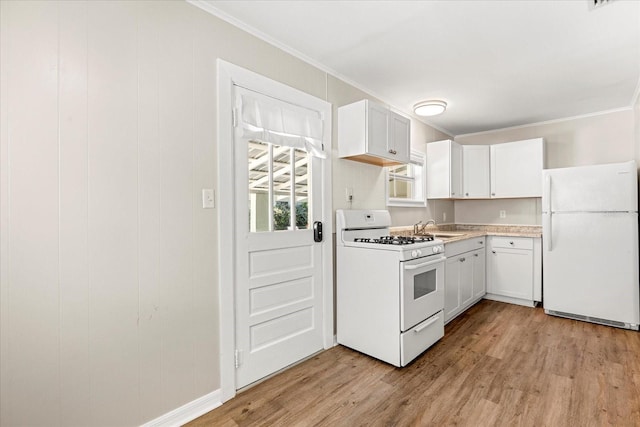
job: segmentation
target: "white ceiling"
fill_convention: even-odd
[[[592,9],[586,0],[522,1],[228,1],[205,0],[200,2],[206,9],[254,34],[371,93],[400,111],[410,112],[415,103],[428,99],[443,99],[450,105],[443,115],[423,120],[453,136],[631,107],[640,84],[640,0],[616,0]]]

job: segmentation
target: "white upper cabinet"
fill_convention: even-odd
[[[544,142],[542,138],[491,145],[491,198],[509,198],[542,197],[542,171],[544,167]]]
[[[410,162],[410,120],[392,111],[386,107],[367,100],[363,100],[355,103],[343,106],[338,108],[338,141],[339,157],[382,166],[387,166]]]
[[[525,198],[542,196],[542,171],[544,167],[544,140],[540,138],[492,145],[462,145],[450,140],[433,142],[426,145],[427,165],[427,199],[450,199]]]
[[[410,159],[410,120],[407,118],[389,110],[389,122],[391,127],[390,132],[391,137],[388,139],[387,151],[392,148],[394,157],[399,162],[404,163],[408,163]]]
[[[459,198],[463,197],[463,152],[462,147],[459,143],[452,142],[451,147],[451,175],[450,180],[451,198]]]
[[[427,199],[446,199],[462,197],[462,147],[456,142],[449,140],[426,143],[426,162],[427,184]]]
[[[462,171],[463,183],[463,198],[490,198],[490,146],[486,145],[463,145],[462,148],[463,153],[462,157],[463,173]]]

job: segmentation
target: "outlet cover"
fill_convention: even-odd
[[[499,213],[500,218],[506,218],[506,210],[500,210]]]

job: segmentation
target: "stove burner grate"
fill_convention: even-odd
[[[353,242],[358,242],[378,244],[399,245],[406,245],[425,242],[433,241],[435,237],[431,236],[418,237],[412,236],[383,236],[379,238],[355,238]]]

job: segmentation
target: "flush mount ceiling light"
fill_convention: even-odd
[[[446,110],[447,104],[446,102],[439,100],[430,100],[417,103],[414,107],[414,111],[416,115],[423,116],[432,116],[437,115],[442,113]]]

